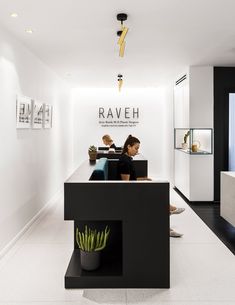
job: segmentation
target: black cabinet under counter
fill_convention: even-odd
[[[110,234],[107,246],[102,252],[101,265],[97,270],[91,271],[86,271],[81,269],[80,258],[80,253],[74,237],[74,248],[65,277],[65,288],[170,288],[169,261],[169,182],[143,181],[135,181],[131,182],[119,181],[88,181],[91,168],[86,160],[82,167],[82,182],[79,178],[79,168],[65,183],[64,188],[65,220],[70,220],[74,221],[74,232],[70,232],[75,236],[77,227],[82,229],[86,225],[99,230],[108,224],[110,230]],[[147,160],[139,160],[145,170],[142,168],[143,173],[147,174]],[[87,181],[83,180],[86,166],[88,170]],[[114,167],[115,160],[108,160]]]

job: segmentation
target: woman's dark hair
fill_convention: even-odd
[[[124,144],[123,151],[122,149],[122,154],[126,154],[124,153],[128,152],[128,148],[127,147],[128,145],[132,146],[136,144],[136,143],[140,143],[139,139],[135,137],[134,137],[131,135],[129,135],[126,140]]]

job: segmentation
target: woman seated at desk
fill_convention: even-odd
[[[102,138],[104,145],[109,146],[109,149],[114,149],[115,151],[116,147],[113,141],[110,136],[110,135],[107,134],[102,137]]]
[[[121,157],[119,159],[117,166],[117,175],[118,175],[117,179],[120,180],[130,181],[137,180],[151,180],[150,178],[146,177],[139,177],[137,178],[134,166],[132,161],[132,157],[139,153],[138,152],[140,146],[140,142],[137,138],[130,135],[129,135],[125,142],[122,153]],[[170,215],[175,214],[179,214],[181,213],[186,209],[182,208],[178,208],[172,205],[170,205]],[[183,234],[174,231],[174,230],[170,229],[170,236],[173,237],[181,237]]]

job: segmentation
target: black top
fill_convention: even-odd
[[[121,174],[131,175],[129,180],[137,180],[135,169],[132,161],[132,157],[127,156],[129,155],[123,154],[122,154],[118,161],[117,166],[117,180],[122,180],[121,178]]]
[[[116,148],[116,147],[114,143],[112,145],[111,144],[109,148],[117,149]]]

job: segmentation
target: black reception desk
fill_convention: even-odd
[[[103,250],[101,267],[94,271],[85,271],[80,268],[80,251],[74,239],[74,249],[65,276],[65,288],[170,288],[169,251],[169,183],[153,181],[116,181],[112,180],[100,181],[89,181],[95,165],[85,161],[64,184],[64,219],[74,221],[74,232],[77,226],[82,227],[86,225],[102,229],[106,224],[110,227],[110,235],[107,247]],[[147,176],[147,161],[139,156],[139,160],[134,161],[138,175]],[[109,159],[109,176],[114,176],[116,160]]]

